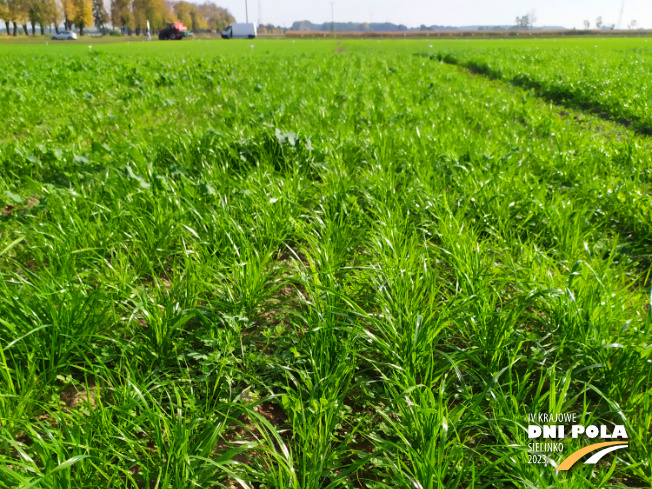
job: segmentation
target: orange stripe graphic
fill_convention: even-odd
[[[616,445],[627,445],[627,442],[606,442],[602,443],[599,443],[587,446],[575,452],[570,455],[558,466],[556,470],[560,471],[564,471],[569,469],[581,458],[588,453],[601,448]]]

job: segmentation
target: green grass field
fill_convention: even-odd
[[[458,488],[563,488],[650,487],[652,483],[652,339],[649,274],[652,261],[652,141],[641,128],[647,124],[652,46],[642,38],[502,41],[291,40],[143,42],[101,44],[0,44],[0,332],[0,487],[77,488]],[[567,451],[530,464],[527,413],[576,413],[583,424],[624,425],[630,447],[614,452],[595,465],[579,464],[567,473],[553,470],[565,456],[589,442],[567,438]]]

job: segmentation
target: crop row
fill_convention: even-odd
[[[610,49],[605,41],[596,39],[590,47],[586,41],[583,46],[560,49],[538,46],[499,48],[455,48],[442,50],[432,57],[438,60],[467,67],[476,72],[498,80],[503,80],[527,89],[532,89],[547,99],[601,115],[625,124],[644,134],[652,134],[652,118],[650,114],[651,87],[649,83],[651,48],[647,47],[644,40],[640,40],[641,46],[622,49]]]

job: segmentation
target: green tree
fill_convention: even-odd
[[[516,26],[521,29],[527,29],[530,24],[529,15],[525,15],[521,17],[517,17],[515,21],[516,22]]]
[[[537,19],[535,11],[534,10],[529,13],[521,17],[516,17],[516,26],[521,29],[532,29],[534,24]]]
[[[28,0],[28,16],[32,29],[32,35],[35,35],[36,31],[36,25],[40,24],[41,34],[43,34],[43,24],[46,19],[47,15],[46,8],[47,10],[47,5],[46,1],[42,0]]]
[[[94,22],[96,27],[101,30],[102,34],[106,33],[105,32],[105,24],[109,21],[109,17],[107,12],[105,8],[103,0],[93,0],[93,8],[92,6]]]

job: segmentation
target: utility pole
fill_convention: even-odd
[[[248,18],[248,9],[247,0],[245,0],[246,17],[246,22],[249,23]]]
[[[335,33],[334,18],[334,3],[335,2],[331,1],[331,5],[332,21],[332,37],[335,37]]]
[[[261,0],[258,0],[258,24],[259,26],[262,25],[262,11]]]

